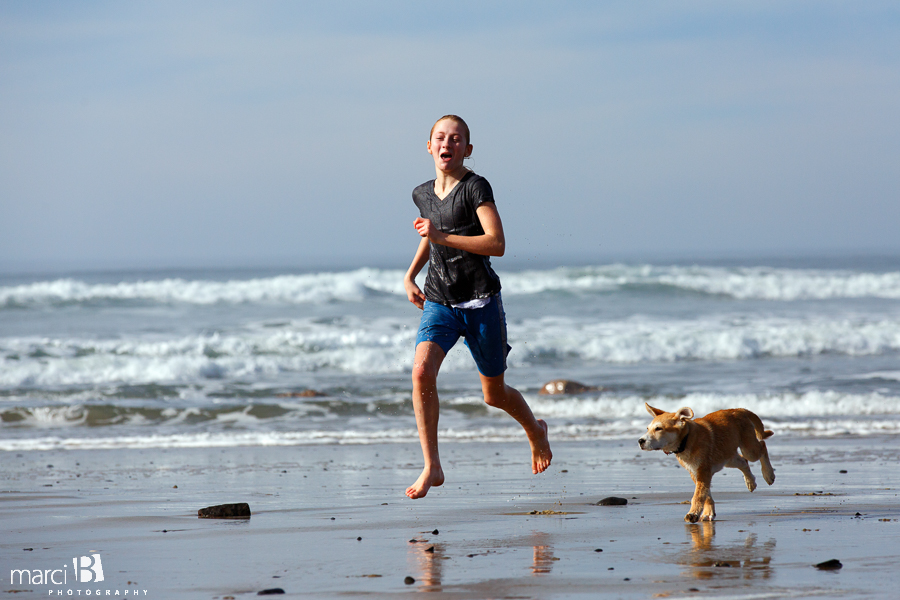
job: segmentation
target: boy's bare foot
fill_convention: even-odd
[[[441,467],[439,466],[433,469],[425,468],[415,483],[406,490],[406,494],[409,498],[414,499],[425,497],[428,491],[432,487],[436,487],[441,486],[444,482],[444,475]]]
[[[532,468],[534,474],[542,473],[550,466],[552,457],[548,436],[548,427],[545,421],[541,419],[537,419],[537,423],[539,427],[539,433],[533,438],[529,435],[529,442],[531,446],[532,456]]]

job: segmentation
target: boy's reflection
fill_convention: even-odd
[[[531,571],[533,575],[538,575],[550,573],[554,562],[558,560],[554,555],[552,546],[549,543],[549,536],[545,533],[540,533],[536,532],[533,536],[532,545],[533,543],[533,561]]]
[[[417,581],[420,583],[419,590],[430,592],[442,592],[441,582],[442,578],[442,571],[445,555],[445,546],[441,543],[418,543],[409,546],[409,555],[415,569],[418,573]]]

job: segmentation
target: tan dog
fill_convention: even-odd
[[[685,406],[672,414],[645,404],[647,410],[654,418],[648,427],[647,434],[639,439],[641,450],[662,450],[667,454],[674,453],[679,462],[690,474],[696,486],[689,511],[684,519],[688,522],[711,521],[715,518],[715,505],[710,493],[712,475],[725,467],[738,468],[743,474],[747,488],[752,492],[756,489],[755,478],[749,467],[748,461],[760,461],[764,479],[770,485],[775,481],[775,475],[763,440],[773,435],[772,431],[764,429],[763,423],[757,415],[746,409],[729,409],[717,411],[693,421],[693,410]]]

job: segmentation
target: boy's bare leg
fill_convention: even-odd
[[[536,419],[527,403],[519,391],[505,384],[504,374],[494,377],[486,377],[481,374],[481,379],[485,402],[489,405],[503,410],[521,424],[527,435],[531,447],[532,457],[532,469],[535,474],[545,471],[551,463],[552,453],[549,445],[547,424],[542,419]]]
[[[442,485],[445,482],[438,451],[438,435],[439,403],[437,391],[437,375],[445,354],[439,345],[433,342],[422,342],[417,345],[412,373],[413,389],[412,397],[418,432],[424,460],[424,468],[418,479],[406,490],[406,495],[412,499],[423,498],[430,488]]]

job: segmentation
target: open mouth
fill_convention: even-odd
[[[452,154],[448,152],[444,152],[440,154],[440,157],[445,160],[449,160],[452,158]]]

